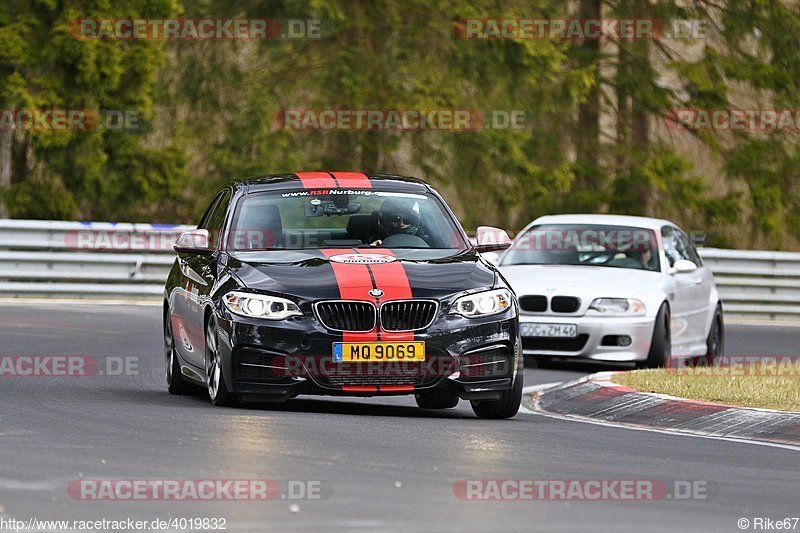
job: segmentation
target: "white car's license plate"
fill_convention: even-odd
[[[540,337],[563,338],[573,338],[577,337],[577,324],[535,323],[521,323],[521,335],[524,337]]]

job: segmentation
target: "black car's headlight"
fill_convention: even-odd
[[[512,295],[510,291],[506,289],[496,289],[494,290],[484,291],[463,296],[455,300],[450,309],[449,314],[455,314],[470,318],[488,316],[504,312],[512,306]]]
[[[279,320],[294,316],[302,316],[302,312],[296,304],[290,300],[274,296],[234,291],[226,294],[223,299],[226,307],[232,312],[244,316],[254,318],[261,318],[273,320]]]

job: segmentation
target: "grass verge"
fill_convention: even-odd
[[[645,392],[664,394],[684,398],[747,407],[767,408],[788,411],[800,411],[800,375],[780,376],[759,375],[751,376],[716,375],[712,372],[681,373],[671,369],[649,369],[614,374],[612,381],[617,384]]]

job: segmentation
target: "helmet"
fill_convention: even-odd
[[[419,205],[417,201],[405,201],[395,198],[384,201],[379,210],[378,224],[382,234],[386,235],[401,234],[408,234],[412,235],[416,234],[420,224]]]

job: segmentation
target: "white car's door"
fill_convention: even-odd
[[[674,268],[676,262],[680,260],[693,261],[685,238],[678,229],[672,226],[664,226],[661,230],[665,253],[668,263],[667,293],[672,313],[672,322],[671,326],[673,355],[695,355],[700,342],[705,340],[706,316],[710,287],[708,282],[704,282],[705,274],[703,267],[690,272],[677,272]]]
[[[683,231],[677,229],[677,240],[689,258],[697,267],[692,278],[694,286],[693,296],[693,310],[691,314],[690,328],[692,332],[692,338],[697,346],[693,354],[704,354],[704,348],[710,326],[710,318],[711,293],[713,289],[713,275],[708,267],[704,265],[692,242]]]

